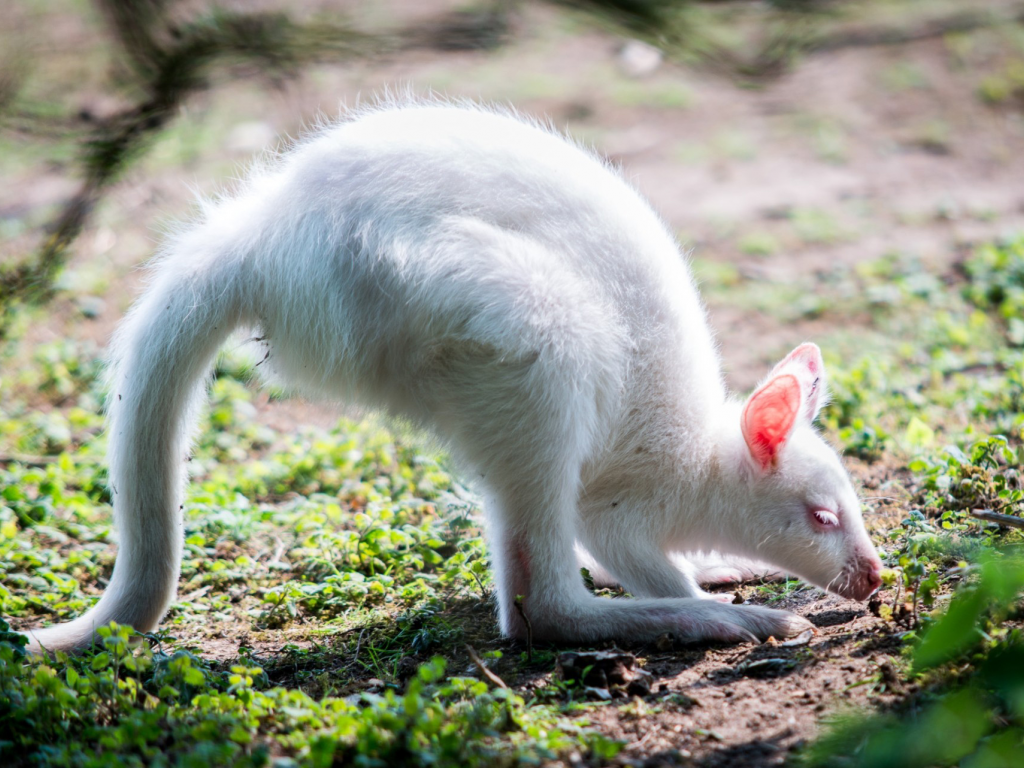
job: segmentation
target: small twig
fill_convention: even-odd
[[[357,640],[357,643],[354,655],[352,660],[350,663],[354,665],[358,662],[359,657],[362,643],[366,630],[365,626],[361,631]]]
[[[60,616],[60,613],[56,610],[36,600],[26,597],[20,597],[26,604],[35,609],[53,616]]]
[[[40,456],[15,454],[0,455],[0,465],[4,465],[17,463],[32,467],[44,467],[59,461],[60,456]]]
[[[206,585],[195,590],[187,595],[183,596],[178,599],[178,602],[189,603],[194,601],[202,597],[210,591],[212,585]]]
[[[989,372],[1000,373],[1007,371],[1007,366],[1003,363],[998,361],[991,363],[976,363],[948,369],[942,372],[943,378],[950,378],[957,374],[968,374]],[[922,383],[921,387],[925,387],[926,383]],[[927,385],[931,383],[929,378]]]
[[[957,33],[969,32],[981,28],[1001,26],[1024,20],[1024,9],[1018,4],[1008,4],[1004,8],[960,11],[944,17],[924,21],[909,29],[889,28],[869,28],[840,31],[817,41],[809,48],[814,51],[828,51],[851,47],[867,47],[899,45]]]
[[[522,604],[523,600],[523,596],[516,596],[514,603],[515,608],[526,625],[527,633],[527,662],[532,664],[532,626]]]
[[[275,551],[268,565],[279,564],[285,565],[281,559],[286,550],[287,546],[280,538],[275,537],[278,546]]]
[[[970,510],[970,514],[974,517],[987,522],[992,522],[1009,527],[1024,529],[1024,519],[1011,515],[1003,514],[986,509],[978,509],[974,510]]]
[[[657,732],[657,729],[652,728],[641,738],[630,743],[628,747],[633,750],[637,750],[643,746],[653,734]]]
[[[466,644],[465,648],[471,660],[485,678],[493,685],[503,689],[509,689],[504,681],[488,668],[471,645]]]
[[[470,575],[473,577],[477,584],[481,594],[481,599],[485,602],[488,598],[488,594],[487,590],[482,581],[474,571],[469,570]]]

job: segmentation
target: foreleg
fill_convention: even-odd
[[[675,559],[682,567],[690,569],[698,583],[705,585],[719,585],[739,583],[758,580],[779,580],[787,577],[785,572],[765,563],[738,556],[726,555],[716,552],[692,553],[676,555]]]

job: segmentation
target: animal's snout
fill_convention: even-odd
[[[874,552],[859,554],[852,569],[851,577],[848,582],[849,586],[844,596],[861,601],[866,600],[882,585],[881,573],[882,569],[882,562]]]

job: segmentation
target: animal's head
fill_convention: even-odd
[[[817,345],[802,344],[779,363],[743,405],[740,415],[740,439],[733,441],[730,458],[739,475],[739,484],[747,514],[746,538],[751,553],[832,592],[862,601],[879,587],[882,564],[863,526],[860,502],[836,452],[818,435],[812,424],[827,397],[823,362]]]

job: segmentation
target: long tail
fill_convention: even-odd
[[[84,649],[93,643],[95,629],[113,621],[147,632],[155,627],[175,597],[183,542],[181,509],[188,453],[198,411],[204,399],[208,373],[220,344],[243,321],[238,260],[229,253],[212,254],[210,244],[189,236],[176,244],[158,272],[154,283],[122,325],[114,339],[108,412],[109,476],[120,546],[112,577],[99,602],[84,615],[68,623],[28,632],[30,649],[48,651]]]

